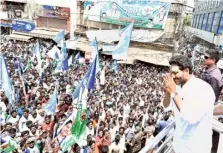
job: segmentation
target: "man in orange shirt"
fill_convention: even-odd
[[[51,122],[51,116],[46,116],[45,119],[44,123],[42,125],[42,130],[44,130],[48,132],[49,136],[51,136],[53,129],[54,124],[52,120]]]

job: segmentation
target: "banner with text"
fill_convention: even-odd
[[[165,23],[168,15],[169,9],[171,2],[171,0],[108,0],[104,1],[98,0],[85,0],[83,17],[85,20],[89,20],[108,23],[122,25],[129,25],[129,23],[134,21],[134,27],[151,28],[160,29],[164,29]]]

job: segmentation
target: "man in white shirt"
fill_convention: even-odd
[[[175,132],[173,143],[173,148],[176,153],[210,153],[212,146],[212,124],[213,110],[215,99],[215,95],[213,90],[209,84],[202,80],[194,77],[192,74],[192,65],[189,59],[182,55],[178,55],[173,57],[169,62],[171,66],[170,67],[170,75],[166,75],[164,78],[164,86],[163,88],[166,94],[163,103],[164,107],[173,106],[175,114],[176,127]],[[178,94],[176,91],[176,82],[177,82],[181,85],[182,89]]]
[[[89,121],[87,125],[87,135],[92,134],[90,135],[94,135],[95,132],[93,126],[93,122],[91,121]]]
[[[29,121],[33,121],[33,117],[29,114],[28,115],[29,111],[30,110],[25,109],[23,112],[23,116],[20,118],[19,123],[19,131],[21,132],[27,129],[26,122]]]
[[[7,118],[7,122],[9,122],[13,124],[14,125],[16,125],[19,121],[19,116],[17,114],[16,110],[12,110],[11,113],[11,115]]]

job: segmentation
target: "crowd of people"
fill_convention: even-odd
[[[13,87],[14,97],[13,103],[10,103],[3,90],[0,91],[1,143],[1,150],[5,152],[46,153],[52,153],[63,152],[61,146],[65,138],[71,134],[70,129],[74,123],[71,121],[64,123],[71,114],[78,109],[77,103],[72,98],[72,94],[89,67],[89,63],[80,63],[77,65],[71,65],[67,71],[55,73],[56,62],[46,54],[55,44],[53,41],[39,40],[41,56],[43,61],[42,65],[43,71],[42,75],[39,74],[37,66],[37,60],[34,55],[34,49],[35,41],[25,42],[1,39],[1,52],[4,56]],[[96,76],[96,82],[95,89],[90,92],[87,101],[87,116],[86,145],[82,146],[78,146],[76,142],[65,152],[104,153],[135,153],[139,151],[147,144],[164,128],[173,120],[175,114],[170,110],[164,110],[161,102],[164,97],[164,93],[161,89],[164,75],[168,72],[168,68],[151,65],[147,63],[138,63],[133,65],[119,64],[118,69],[113,67],[113,62],[111,58],[100,55],[100,64],[101,70]],[[45,111],[44,107],[55,91],[56,86],[58,86],[56,114],[50,115]],[[18,60],[24,65],[24,71],[22,79],[19,73]],[[76,52],[69,56],[75,56]]]
[[[54,73],[55,64],[52,59],[47,56],[47,52],[55,45],[54,42],[40,40],[40,46],[41,56],[44,61],[42,65],[44,71],[42,76],[39,75],[36,67],[38,63],[34,55],[34,50],[35,41],[26,42],[7,40],[1,40],[1,52],[4,56],[12,82],[15,96],[15,99],[11,105],[2,90],[0,99],[1,107],[1,147],[4,151],[10,145],[16,147],[12,152],[28,152],[32,153],[45,152],[62,152],[61,148],[61,144],[65,137],[69,135],[71,124],[66,123],[66,126],[60,127],[73,111],[77,110],[77,106],[72,99],[72,94],[77,85],[88,69],[89,65],[84,63],[77,66],[70,66],[69,70],[64,72]],[[87,103],[87,145],[81,147],[76,144],[71,147],[69,152],[105,152],[137,152],[144,146],[173,119],[172,111],[165,112],[160,104],[163,94],[161,90],[162,79],[163,75],[167,72],[167,68],[155,66],[143,63],[139,63],[134,65],[119,65],[118,72],[112,68],[112,59],[100,55],[101,70],[97,75],[95,88],[89,96]],[[58,102],[55,115],[49,115],[44,111],[44,107],[53,93],[57,82],[59,82],[58,97]],[[25,69],[22,80],[19,76],[19,71],[17,63],[18,59],[24,65]]]

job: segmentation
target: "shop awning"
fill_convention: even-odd
[[[77,44],[77,48],[75,49],[85,52],[90,52],[90,46],[89,45],[90,43],[87,38],[85,38],[81,37],[80,39],[79,37],[79,40]],[[102,47],[100,43],[98,45],[98,49],[99,51]]]
[[[169,66],[169,61],[172,55],[172,53],[167,51],[151,50],[152,49],[142,48],[138,48],[130,47],[129,50],[128,54],[129,58],[134,58],[132,59],[137,60],[153,64],[163,66]]]
[[[50,29],[38,27],[38,28],[35,29],[27,33],[25,32],[21,32],[13,31],[14,34],[18,34],[30,36],[35,37],[47,39],[51,39],[63,29],[59,30],[61,29]],[[68,34],[67,30],[66,32],[65,30],[65,35]]]
[[[26,41],[26,42],[30,39],[34,37],[32,37],[23,35],[11,34],[10,35],[6,35],[6,39],[10,39],[22,41]]]
[[[129,47],[128,53],[128,57],[127,61],[119,61],[119,63],[132,64],[133,64],[136,60],[157,65],[165,66],[169,66],[169,60],[172,55],[170,52],[164,51],[150,50],[152,49],[143,48]],[[101,52],[101,54],[108,55],[112,55],[112,52]]]
[[[128,53],[128,57],[127,61],[119,61],[119,63],[133,64],[136,60],[141,61],[157,65],[164,66],[169,66],[169,59],[171,58],[172,54],[171,52],[159,50],[154,50],[146,48],[133,47],[129,47]],[[80,50],[86,52],[86,51],[90,51],[89,41],[85,38],[81,37],[78,43],[77,44],[77,50]],[[101,52],[101,54],[108,55],[112,55],[111,53],[107,52]],[[99,42],[98,46],[98,50],[102,49],[102,46]]]

